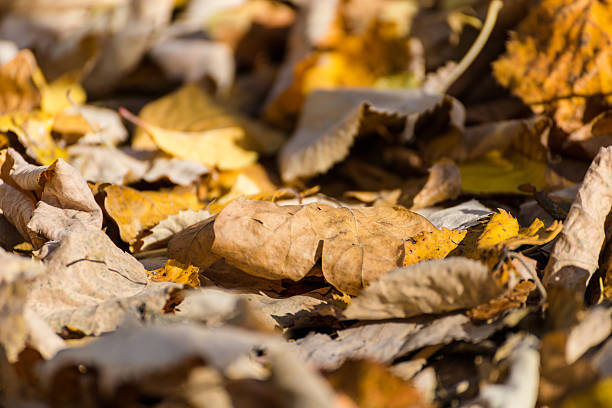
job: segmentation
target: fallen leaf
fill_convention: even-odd
[[[343,315],[350,319],[372,320],[398,318],[406,318],[423,314],[439,314],[459,309],[474,307],[489,301],[499,295],[503,291],[485,265],[477,261],[453,257],[443,260],[432,260],[395,270],[373,282],[362,291],[360,295],[353,299]]]
[[[536,290],[536,286],[533,282],[524,280],[520,282],[508,292],[498,298],[492,299],[488,302],[473,308],[467,312],[469,317],[477,321],[486,321],[497,317],[510,310],[519,308],[524,305],[532,291]]]
[[[600,380],[599,382],[587,390],[570,396],[564,399],[561,406],[563,408],[577,408],[589,406],[594,407],[604,407],[612,404],[612,395],[610,391],[612,388],[612,379],[609,378]]]
[[[528,407],[535,406],[538,398],[540,355],[538,350],[539,340],[533,335],[514,335],[519,337],[511,337],[504,346],[513,348],[507,357],[509,368],[508,378],[501,384],[484,384],[481,388],[479,395],[475,400],[469,402],[470,406],[516,407]]]
[[[240,146],[264,154],[270,154],[276,151],[284,141],[284,137],[276,131],[249,119],[221,106],[196,85],[186,85],[176,91],[146,105],[141,111],[139,115],[140,120],[152,127],[181,132],[191,135],[197,134],[204,135],[226,135],[231,130],[235,142],[240,142]],[[164,147],[158,142],[152,143],[147,130],[142,127],[136,131],[132,145],[135,149],[144,149],[149,150],[156,149],[158,144],[163,151]]]
[[[461,192],[462,186],[462,181],[459,169],[455,163],[449,159],[442,159],[433,165],[429,170],[429,175],[424,186],[412,200],[412,204],[411,209],[418,209],[432,206],[440,202],[457,198]]]
[[[8,158],[3,165],[2,170],[4,181],[13,185],[12,189],[6,184],[0,185],[12,195],[6,197],[7,201],[3,200],[2,209],[6,205],[5,213],[8,218],[24,236],[28,240],[38,248],[45,239],[58,240],[71,231],[90,229],[99,229],[102,225],[102,211],[96,202],[86,182],[74,168],[60,158],[49,166],[36,166],[28,164],[13,149],[9,149]],[[36,202],[33,198],[33,191],[41,198]],[[22,205],[15,209],[15,204]]]
[[[279,155],[279,166],[283,180],[290,181],[303,177],[311,177],[327,171],[335,164],[342,161],[349,155],[349,151],[356,138],[370,129],[378,129],[390,126],[404,127],[402,139],[407,140],[413,136],[414,124],[419,115],[447,103],[450,107],[450,121],[452,125],[459,128],[463,126],[464,114],[463,107],[455,100],[449,97],[424,93],[420,91],[382,91],[350,88],[340,90],[312,92],[305,101],[296,131],[282,149]]]
[[[444,228],[449,229],[464,230],[471,226],[478,224],[479,221],[491,214],[491,210],[476,200],[472,200],[450,207],[444,209],[435,207],[431,208],[426,208],[415,210],[415,212],[425,216],[435,227],[440,229]]]
[[[147,123],[123,109],[119,112],[127,119],[146,130],[159,148],[166,153],[178,158],[198,162],[211,167],[217,167],[222,170],[229,170],[244,167],[255,162],[257,158],[256,152],[243,149],[238,143],[244,138],[244,132],[242,128],[234,126],[198,132],[187,132],[165,129]]]
[[[36,312],[57,332],[61,332],[64,327],[87,334],[98,335],[115,329],[125,320],[140,321],[143,311],[152,315],[161,313],[175,285],[148,283],[143,266],[135,259],[115,246],[105,233],[99,230],[76,231],[67,234],[53,251],[44,259],[47,272],[31,286],[27,299],[27,306]]]
[[[334,208],[323,205],[290,206],[280,207],[272,203],[239,199],[231,202],[217,215],[213,226],[214,236],[208,239],[212,253],[252,275],[270,279],[291,279],[295,281],[305,277],[321,256],[323,273],[328,282],[344,292],[354,294],[363,286],[388,272],[402,263],[404,243],[413,235],[433,228],[426,219],[400,207],[392,208],[381,207],[356,209]]]
[[[198,267],[183,264],[170,258],[163,267],[159,269],[151,271],[147,271],[148,279],[155,282],[171,282],[181,284],[185,284],[192,287],[200,286],[200,282],[198,276]]]
[[[0,106],[0,112],[5,113],[20,110],[29,111],[39,106],[41,101],[41,97],[40,86],[44,80],[37,64],[34,56],[31,51],[26,49],[19,52],[14,58],[0,66],[0,83],[3,90],[3,97]]]
[[[114,147],[79,144],[75,144],[67,149],[69,163],[76,168],[87,181],[94,182],[101,182],[121,185],[126,184],[140,180],[147,170],[147,163],[139,160]]]
[[[610,135],[612,132],[612,111],[607,111],[598,115],[586,124],[570,133],[564,141],[561,147],[562,151],[569,156],[577,158],[590,160],[594,159],[601,147],[605,147],[612,144],[612,139]]]
[[[326,377],[336,390],[350,397],[357,406],[365,406],[374,408],[391,407],[408,407],[415,408],[428,406],[418,388],[394,375],[384,365],[361,360],[359,361],[347,361],[340,367],[332,372],[326,373]]]
[[[144,175],[143,179],[148,182],[152,183],[163,179],[167,179],[173,183],[178,185],[187,186],[191,185],[197,182],[201,176],[210,172],[209,168],[201,163],[173,158],[170,159],[162,157],[158,157],[153,160],[151,166]]]
[[[161,221],[151,229],[151,234],[147,235],[141,239],[142,244],[135,246],[140,250],[144,250],[154,246],[158,246],[163,243],[168,241],[171,237],[179,233],[192,225],[196,224],[209,218],[212,215],[206,210],[195,211],[193,210],[184,210],[169,216],[165,219]]]
[[[573,364],[591,348],[600,344],[612,333],[612,309],[604,306],[595,306],[586,312],[581,321],[570,330],[566,341],[565,357],[568,364]]]
[[[572,131],[580,127],[584,119],[587,101],[592,96],[610,94],[608,63],[611,46],[609,36],[612,31],[609,22],[611,17],[609,8],[606,4],[596,1],[575,2],[566,0],[547,0],[529,9],[529,13],[512,35],[505,54],[493,64],[494,73],[498,81],[520,97],[536,112],[553,112],[556,123],[567,132]]]
[[[604,225],[605,219],[612,206],[610,171],[612,164],[612,147],[601,148],[597,156],[593,161],[576,196],[564,225],[556,241],[544,272],[543,282],[547,287],[556,286],[565,287],[582,294],[589,278],[598,268],[599,256],[605,236]]]
[[[145,231],[171,215],[187,209],[200,210],[203,206],[191,190],[183,188],[165,191],[140,191],[127,187],[115,185],[104,187],[105,195],[104,206],[110,217],[116,222],[119,227],[121,239],[130,244],[134,244],[140,235]]]
[[[114,110],[102,107],[91,105],[72,105],[56,115],[54,121],[54,131],[61,133],[68,133],[68,130],[79,135],[78,143],[82,144],[90,144],[117,145],[127,139],[128,133],[124,126],[118,113]],[[78,120],[79,128],[66,129],[70,124],[71,118]]]

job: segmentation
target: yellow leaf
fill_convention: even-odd
[[[190,189],[180,188],[167,191],[140,191],[127,187],[115,185],[110,185],[103,190],[106,194],[104,206],[109,215],[117,224],[119,228],[121,239],[130,244],[134,243],[141,233],[169,216],[187,209],[198,210],[204,207]]]
[[[602,380],[589,389],[566,398],[561,405],[562,408],[580,408],[584,407],[603,408],[612,406],[612,378],[608,378]]]
[[[494,246],[518,234],[519,230],[519,225],[517,220],[513,216],[503,209],[499,209],[499,213],[493,215],[485,227],[477,242],[477,248],[480,249]]]
[[[39,111],[25,112],[27,111],[19,111],[0,116],[0,132],[4,133],[11,132],[15,134],[20,142],[25,148],[28,155],[43,165],[49,165],[59,158],[66,158],[67,154],[65,150],[59,147],[50,134],[53,123],[53,117],[46,113]]]
[[[520,193],[519,186],[523,184],[530,183],[540,189],[545,189],[547,185],[546,178],[546,162],[534,160],[514,151],[503,153],[498,150],[494,150],[476,159],[457,164],[461,172],[462,188],[463,192],[482,193]]]
[[[198,274],[199,268],[192,265],[187,265],[173,259],[169,259],[163,267],[156,270],[150,271],[147,272],[150,280],[157,282],[171,282],[188,285],[192,287],[196,287],[200,286],[200,283]]]
[[[567,132],[577,129],[584,121],[590,96],[608,95],[612,92],[612,8],[608,2],[592,0],[579,1],[567,0],[545,0],[530,7],[528,15],[511,35],[506,54],[496,61],[493,66],[495,75],[499,82],[525,101],[537,113],[554,112],[555,123]],[[607,96],[605,101],[610,102],[612,98]]]
[[[247,150],[254,150],[260,153],[269,154],[274,153],[284,141],[284,137],[277,131],[221,106],[219,102],[215,101],[196,85],[186,85],[176,91],[146,105],[139,113],[139,117],[143,122],[160,128],[191,133],[198,132],[239,128],[242,132],[232,129],[239,137],[240,145]],[[153,150],[157,148],[156,143],[152,141],[148,131],[139,125],[135,132],[132,147],[139,150]]]
[[[244,136],[244,130],[236,126],[197,132],[187,132],[164,129],[147,123],[121,108],[121,115],[147,131],[159,148],[166,153],[179,158],[199,162],[209,166],[217,167],[222,170],[229,170],[241,168],[256,162],[258,156],[256,152],[243,149],[239,144]]]
[[[443,228],[430,231],[425,231],[409,239],[405,244],[405,256],[403,264],[405,266],[415,264],[421,261],[433,259],[443,259],[452,251],[453,251],[467,234],[467,230],[462,231]]]
[[[85,91],[79,83],[73,80],[68,76],[63,76],[48,84],[42,87],[42,92],[41,109],[46,112],[53,114],[57,114],[66,108],[75,104],[79,105],[86,102],[86,95]]]

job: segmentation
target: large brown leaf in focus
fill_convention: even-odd
[[[104,203],[105,209],[119,227],[122,240],[130,244],[134,243],[141,233],[171,215],[187,209],[198,210],[204,207],[190,189],[180,188],[168,191],[139,191],[128,187],[113,185],[105,188],[106,197]]]
[[[41,95],[40,90],[35,82],[38,78],[34,78],[41,75],[35,59],[31,51],[27,50],[22,50],[10,61],[0,67],[0,88],[2,92],[0,99],[0,113],[5,113],[17,110],[23,110],[28,111],[38,106],[41,101]]]
[[[612,8],[609,1],[587,0],[544,0],[539,5],[531,7],[529,15],[519,26],[507,46],[507,53],[493,64],[495,76],[501,84],[511,89],[514,94],[522,98],[536,113],[553,112],[558,125],[568,132],[575,130],[584,122],[587,102],[589,98],[602,94],[609,94],[612,90],[612,39]],[[571,95],[580,95],[572,99]]]
[[[342,291],[351,294],[356,294],[360,288],[398,266],[402,265],[404,254],[404,243],[416,233],[434,229],[433,225],[423,217],[400,207],[362,208],[358,209],[336,208],[321,204],[281,206],[269,202],[238,199],[229,203],[216,217],[195,225],[182,232],[184,239],[170,241],[170,251],[176,259],[206,268],[219,258],[225,258],[226,262],[254,276],[273,280],[280,279],[299,280],[306,276],[321,258],[323,274],[327,281]]]

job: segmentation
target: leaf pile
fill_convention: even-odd
[[[0,6],[0,349],[0,406],[118,407],[539,407],[610,406],[612,365],[612,110],[608,96],[611,4],[605,1],[519,0],[415,1],[411,0],[237,1],[162,0],[86,1],[17,0]]]

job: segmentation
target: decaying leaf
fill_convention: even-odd
[[[473,319],[479,321],[486,321],[497,317],[509,310],[518,308],[524,305],[530,293],[536,289],[536,286],[533,282],[525,280],[520,282],[509,291],[502,296],[491,300],[485,304],[480,305],[468,311],[467,314]]]
[[[209,238],[212,253],[250,274],[269,279],[286,279],[299,280],[305,276],[321,258],[323,274],[328,282],[344,292],[354,294],[363,286],[385,274],[403,261],[403,250],[405,241],[415,234],[434,228],[425,218],[401,208],[365,208],[361,209],[333,208],[325,205],[287,206],[281,207],[273,203],[239,199],[231,202],[217,215],[212,229],[213,237]]]
[[[486,302],[500,294],[503,290],[485,265],[477,261],[455,257],[442,260],[432,260],[395,270],[373,282],[354,299],[344,313],[347,318],[367,320],[398,318],[405,318],[423,314],[438,314],[464,308],[470,308]]]
[[[546,0],[530,8],[528,17],[521,23],[508,44],[506,54],[493,64],[495,76],[500,83],[511,89],[513,93],[519,96],[537,112],[553,112],[557,124],[567,131],[572,131],[580,127],[584,118],[588,100],[599,95],[607,95],[611,92],[609,63],[612,46],[610,36],[612,29],[610,24],[611,12],[609,5],[605,2],[590,0],[581,1],[561,0]]]
[[[601,148],[592,163],[576,196],[564,225],[554,246],[544,273],[543,283],[548,286],[561,286],[575,289],[579,294],[583,291],[588,280],[598,267],[599,256],[605,236],[604,225],[605,220],[612,207],[612,170],[612,147]]]
[[[342,161],[349,155],[349,151],[358,136],[374,129],[389,127],[403,128],[403,141],[412,138],[416,117],[445,103],[449,103],[451,107],[450,117],[452,125],[459,128],[463,127],[464,115],[463,108],[456,100],[444,96],[428,94],[421,91],[379,91],[364,89],[349,89],[327,91],[316,91],[309,95],[305,102],[297,129],[289,141],[283,147],[279,156],[279,165],[282,178],[287,182],[303,177],[310,177],[327,171],[335,164]]]
[[[192,191],[184,188],[167,191],[139,191],[125,186],[112,185],[103,189],[106,195],[103,206],[119,227],[122,241],[133,244],[142,232],[173,214],[177,214],[179,211],[189,209],[200,210],[203,206]]]
[[[412,204],[411,209],[416,209],[429,207],[446,200],[451,200],[458,197],[462,187],[461,175],[458,167],[451,159],[442,159],[433,165],[429,170],[429,176],[424,186],[412,200]]]

